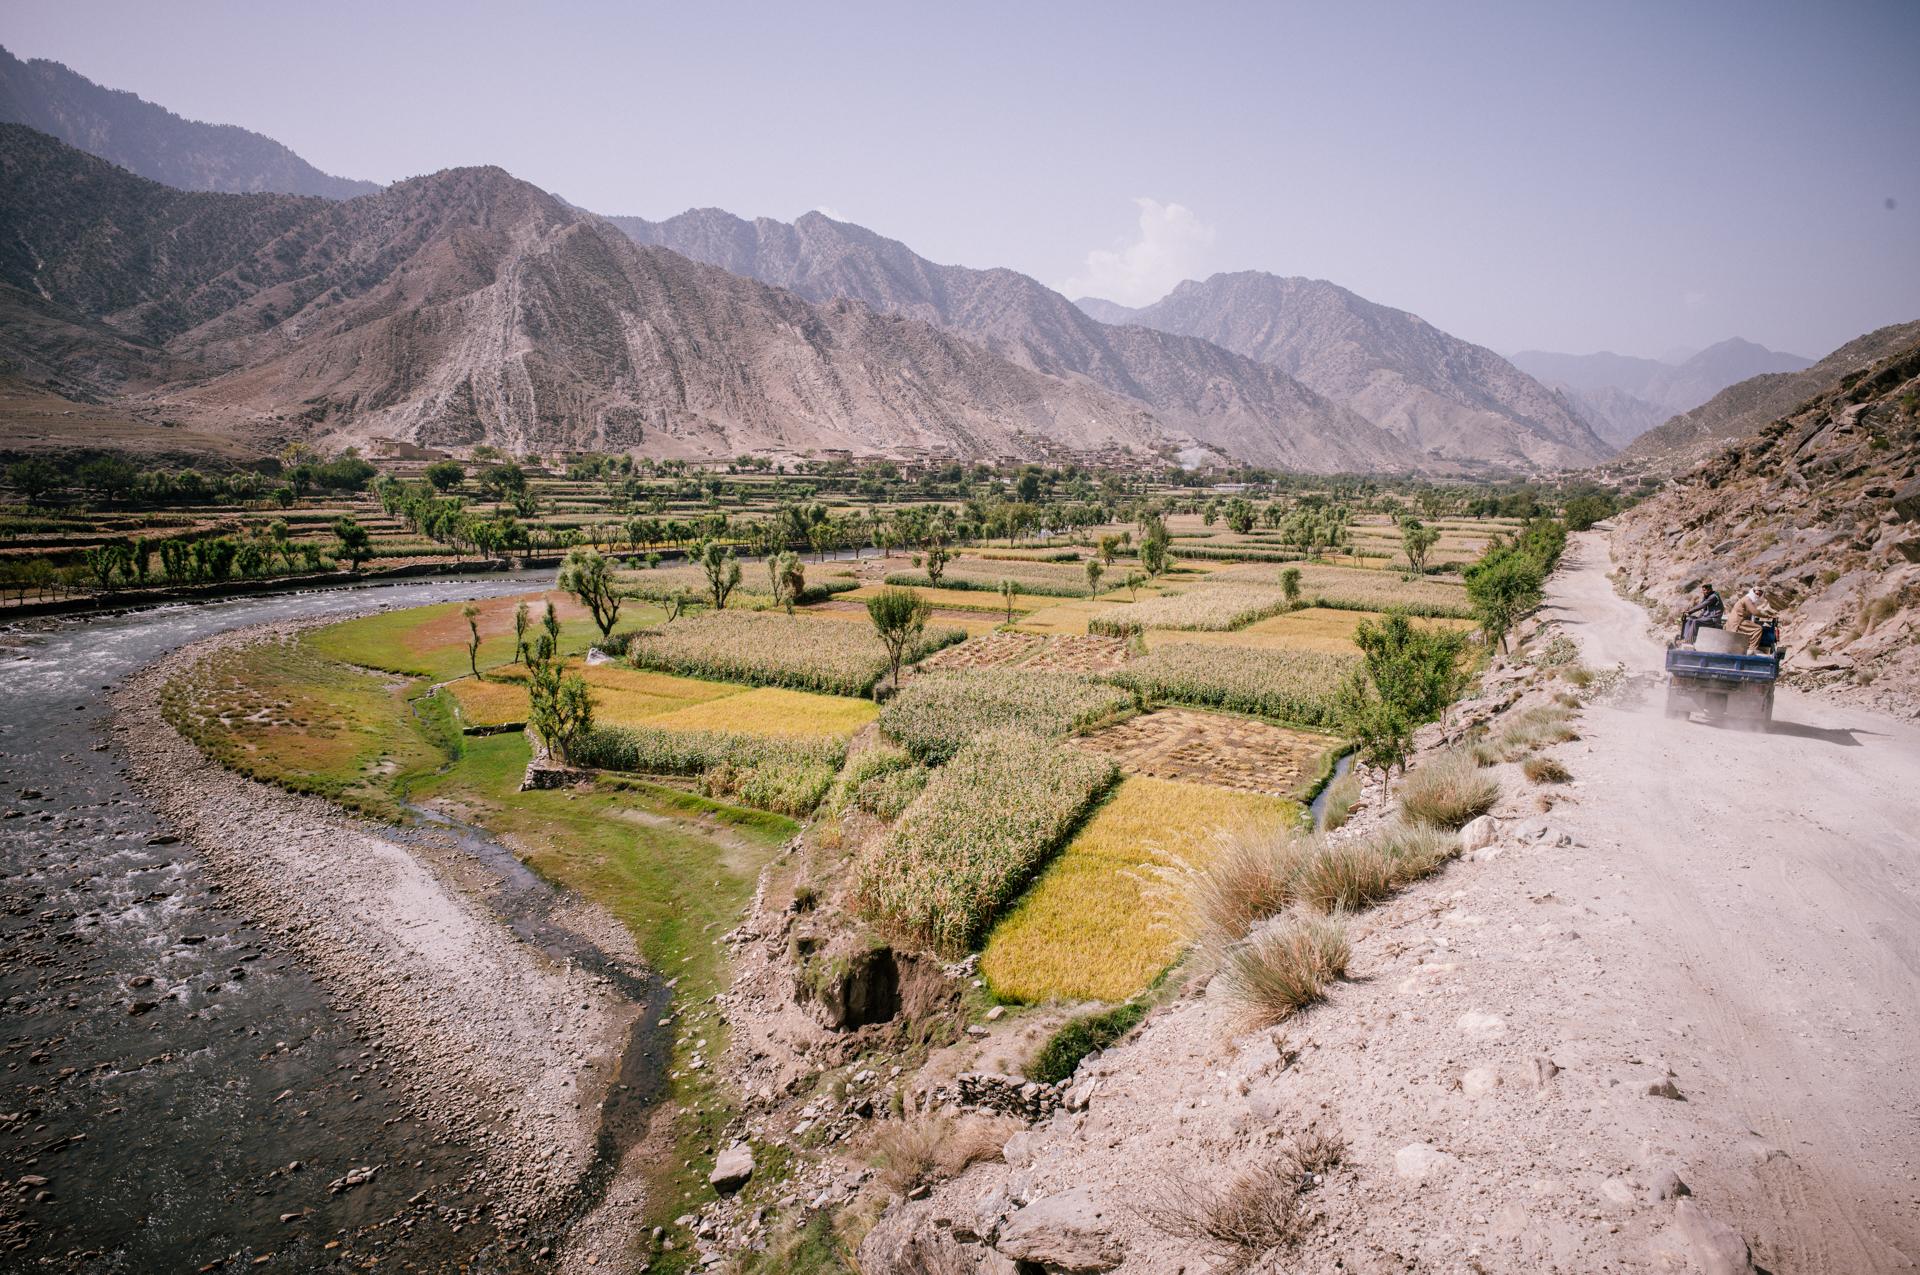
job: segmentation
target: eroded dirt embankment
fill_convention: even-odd
[[[232,632],[182,649],[132,677],[115,697],[117,724],[135,785],[173,827],[205,850],[233,894],[308,960],[329,986],[367,1016],[419,1105],[466,1142],[485,1151],[493,1195],[509,1210],[533,1218],[568,1214],[596,1153],[601,1099],[617,1072],[638,1009],[603,977],[552,959],[514,936],[485,902],[495,883],[481,865],[431,836],[402,841],[326,802],[246,779],[207,759],[163,719],[158,703],[161,686],[221,648],[279,637],[286,625]],[[629,935],[583,906],[570,911],[564,923],[639,967]]]

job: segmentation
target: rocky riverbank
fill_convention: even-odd
[[[396,1080],[438,1125],[484,1153],[494,1206],[531,1222],[571,1214],[598,1151],[602,1099],[615,1079],[639,1009],[605,977],[550,958],[512,933],[485,901],[494,882],[483,867],[431,836],[403,840],[318,798],[303,797],[241,777],[208,760],[163,719],[158,701],[164,683],[223,648],[280,637],[290,626],[275,625],[228,633],[177,651],[130,679],[115,696],[115,733],[130,759],[130,778],[166,821],[210,856],[228,892],[307,961],[334,992],[367,1018]],[[641,965],[624,930],[586,907],[575,907],[564,920],[596,946]],[[618,1248],[617,1228],[596,1227],[606,1245]]]

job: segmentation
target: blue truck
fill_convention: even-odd
[[[1695,711],[1704,714],[1708,721],[1764,731],[1771,722],[1776,684],[1786,651],[1777,644],[1777,627],[1774,621],[1763,621],[1756,652],[1746,653],[1744,641],[1716,626],[1698,625],[1690,617],[1684,625],[1680,639],[1667,645],[1665,667],[1669,678],[1665,714],[1668,718],[1690,718]]]

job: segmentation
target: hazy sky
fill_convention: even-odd
[[[340,3],[101,3],[94,0],[5,0],[0,41],[19,56],[49,57],[194,118],[241,124],[280,139],[327,172],[384,181],[455,165],[493,163],[595,211],[662,217],[696,205],[788,219],[816,207],[890,235],[939,262],[1016,268],[1064,290],[1147,302],[1182,278],[1244,267],[1327,278],[1505,352],[1524,347],[1657,354],[1737,335],[1814,357],[1871,327],[1920,316],[1920,2],[1375,4],[652,4]]]

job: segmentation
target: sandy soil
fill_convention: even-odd
[[[1205,1269],[1223,1253],[1169,1234],[1150,1206],[1182,1182],[1217,1191],[1310,1127],[1345,1140],[1347,1162],[1307,1194],[1317,1221],[1301,1244],[1257,1269],[1365,1272],[1748,1271],[1851,1273],[1911,1270],[1920,1252],[1920,855],[1912,817],[1920,808],[1920,733],[1886,718],[1781,694],[1775,733],[1749,736],[1662,718],[1649,694],[1660,654],[1640,611],[1611,590],[1603,540],[1580,536],[1554,585],[1547,620],[1575,636],[1591,664],[1623,663],[1637,676],[1578,721],[1583,738],[1550,749],[1574,780],[1544,789],[1504,764],[1496,841],[1353,922],[1353,964],[1326,1003],[1273,1030],[1248,1032],[1203,977],[1129,1041],[1082,1067],[1064,1110],[921,1202],[896,1202],[862,1248],[868,1272],[1005,1269],[990,1247],[1037,1215],[1104,1256],[1083,1268],[1162,1273]],[[1566,688],[1511,669],[1489,676],[1482,704],[1525,706]],[[1358,833],[1385,814],[1376,795],[1351,825]]]
[[[324,802],[248,780],[211,762],[163,721],[157,691],[170,677],[225,645],[262,640],[280,625],[233,632],[183,649],[132,678],[114,698],[134,781],[171,825],[206,851],[233,893],[299,948],[327,982],[369,1015],[424,1109],[489,1152],[492,1174],[510,1205],[533,1214],[562,1203],[593,1159],[600,1096],[615,1073],[636,1009],[599,977],[555,962],[516,938],[486,905],[489,880],[450,849],[438,857],[429,841],[403,843]],[[623,938],[617,928],[576,916],[567,923],[603,944]]]

